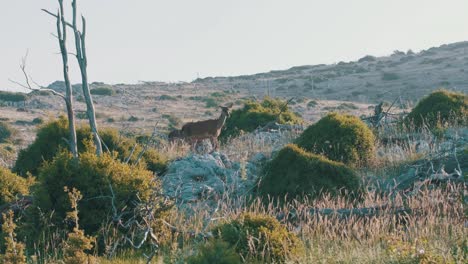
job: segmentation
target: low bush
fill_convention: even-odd
[[[382,75],[382,80],[387,81],[399,80],[397,79],[401,78],[395,73],[384,72]]]
[[[36,125],[43,124],[44,122],[45,121],[41,118],[39,117],[35,118],[32,120],[32,123]]]
[[[287,230],[285,226],[281,225],[278,220],[270,216],[250,213],[244,213],[237,219],[218,226],[214,228],[213,233],[216,237],[226,242],[230,245],[249,262],[249,260],[256,261],[260,261],[268,263],[284,263],[288,260],[294,260],[299,256],[303,249],[301,242],[295,235]]]
[[[42,125],[38,131],[35,141],[25,149],[20,151],[16,162],[13,171],[24,177],[29,172],[34,175],[37,175],[40,168],[44,161],[51,161],[58,152],[60,148],[67,148],[68,146],[64,139],[68,138],[68,120],[62,117],[57,120]],[[134,139],[129,138],[119,135],[118,130],[107,128],[109,129],[101,129],[100,135],[105,144],[110,151],[117,151],[119,159],[123,160],[127,159],[136,143]],[[152,172],[161,172],[165,169],[167,162],[167,158],[160,153],[153,149],[149,148],[143,155],[140,161],[148,165],[151,170],[158,168],[158,170]],[[91,137],[91,132],[88,126],[77,129],[77,133],[78,149],[81,153],[84,149],[83,141]],[[143,149],[141,145],[137,145],[129,162],[135,162]]]
[[[98,87],[90,90],[90,93],[93,95],[97,95],[110,96],[115,95],[115,90],[111,89],[113,88],[105,87]]]
[[[0,122],[0,143],[5,143],[11,140],[12,137],[16,134],[16,130],[7,123],[3,122]]]
[[[0,91],[0,101],[11,102],[23,102],[27,100],[28,99],[28,95],[24,93],[8,92],[4,91]]]
[[[64,191],[64,187],[79,189],[83,197],[79,205],[80,228],[84,230],[86,234],[95,234],[103,223],[107,221],[109,216],[113,214],[113,204],[119,211],[123,208],[132,209],[135,205],[135,201],[147,201],[153,189],[158,187],[159,183],[155,179],[152,172],[147,170],[142,164],[132,165],[120,161],[114,156],[106,152],[101,157],[96,156],[91,141],[88,141],[86,150],[80,154],[77,160],[67,151],[62,149],[51,162],[46,162],[41,169],[38,178],[38,185],[35,192],[35,206],[45,212],[53,212],[52,223],[58,227],[64,227],[64,220],[71,206],[68,194]]]
[[[313,108],[317,106],[318,104],[319,103],[315,100],[311,100],[307,103],[307,107],[309,108]]]
[[[139,118],[132,115],[132,116],[128,118],[128,121],[131,122],[136,122],[140,120]]]
[[[244,107],[242,109],[234,110],[231,114],[230,118],[227,119],[224,129],[221,134],[221,138],[224,139],[237,136],[242,132],[250,132],[273,121],[275,121],[281,124],[301,124],[303,121],[297,114],[293,112],[287,107],[286,102],[276,99],[266,98],[261,102],[249,101],[245,103]]]
[[[264,170],[265,174],[259,182],[257,190],[259,195],[265,198],[270,197],[281,200],[286,199],[288,200],[297,199],[301,200],[306,197],[310,198],[314,198],[323,193],[328,193],[334,195],[348,193],[352,197],[357,197],[361,192],[359,178],[355,172],[340,162],[331,161],[320,155],[309,153],[291,143],[281,150],[273,160],[266,164]]]
[[[218,239],[214,239],[203,244],[199,246],[197,254],[186,259],[186,263],[191,264],[203,264],[207,263],[228,264],[242,264],[240,257],[236,252],[233,247],[226,242],[222,240]]]
[[[218,98],[214,98],[208,97],[203,100],[205,103],[205,107],[208,108],[213,108],[217,107],[220,103],[220,102]]]
[[[164,94],[158,97],[159,100],[165,100],[176,101],[177,99],[176,97]]]
[[[468,121],[468,98],[465,94],[443,90],[439,90],[432,93],[426,97],[420,100],[416,106],[405,119],[405,123],[409,125],[411,124],[420,129],[424,124],[430,128],[436,128],[448,123],[453,124],[457,123],[459,124],[466,125]]]
[[[0,206],[13,201],[20,196],[24,196],[29,194],[29,188],[33,185],[33,180],[30,178],[26,179],[17,175],[13,173],[7,169],[0,166]]]
[[[357,117],[349,115],[344,115],[336,113],[330,113],[314,124],[308,127],[299,138],[295,142],[298,146],[310,152],[324,155],[331,160],[343,162],[349,165],[357,166],[358,165],[367,165],[371,159],[374,151],[375,143],[375,137],[372,132],[363,121]]]
[[[369,55],[367,55],[363,57],[358,60],[358,62],[372,62],[377,60],[376,57]]]

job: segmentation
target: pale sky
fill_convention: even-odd
[[[419,50],[454,42],[468,40],[468,0],[230,0],[78,0],[81,12],[86,16],[88,23],[88,53],[90,81],[103,81],[109,83],[135,83],[139,81],[193,81],[199,73],[199,77],[241,75],[289,68],[293,66],[332,63],[355,60],[367,54],[380,56],[389,54],[395,50]],[[55,20],[39,10],[44,7],[54,12],[57,8],[57,0],[0,0],[0,90],[11,90],[15,87],[7,78],[22,80],[18,66],[23,55],[29,49],[28,68],[36,82],[45,85],[62,78],[61,59],[57,41],[50,34],[55,32]],[[76,61],[72,59],[73,82],[79,82]],[[69,51],[74,52],[74,47],[70,42]],[[66,15],[70,16],[70,7]]]

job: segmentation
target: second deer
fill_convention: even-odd
[[[234,104],[231,103],[225,106],[219,106],[222,111],[220,116],[218,119],[214,119],[195,122],[191,122],[184,124],[180,132],[183,138],[191,143],[192,147],[196,147],[197,142],[204,139],[210,139],[214,151],[219,147],[218,138],[227,119],[230,115],[230,110]]]

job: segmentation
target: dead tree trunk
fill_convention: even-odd
[[[67,36],[67,29],[65,20],[64,15],[63,0],[59,0],[60,9],[57,15],[57,30],[59,43],[62,56],[63,66],[63,70],[65,85],[65,101],[67,109],[68,120],[69,128],[69,144],[70,150],[75,158],[78,158],[77,140],[75,122],[74,116],[73,101],[73,97],[72,88],[69,76],[68,56],[68,52],[66,44]]]
[[[76,57],[80,68],[82,81],[82,85],[83,93],[87,108],[87,113],[89,122],[93,136],[94,141],[96,148],[96,152],[98,156],[102,154],[102,147],[101,140],[99,136],[97,123],[96,118],[94,105],[90,91],[89,87],[87,69],[87,65],[86,42],[85,43],[86,35],[86,20],[82,15],[82,31],[80,32],[77,25],[77,5],[76,0],[72,0],[73,16],[73,20],[72,25],[75,35]]]
[[[67,22],[64,18],[62,12],[62,25],[69,27],[73,30],[75,38],[76,53],[76,57],[80,68],[82,80],[82,85],[83,93],[87,107],[87,113],[94,141],[96,148],[96,153],[98,156],[102,154],[102,145],[101,140],[98,133],[98,127],[97,125],[94,106],[88,83],[87,66],[87,60],[85,40],[86,34],[86,22],[83,16],[82,19],[82,31],[78,30],[77,19],[77,7],[76,0],[73,0],[72,3],[73,15],[73,19],[72,23]],[[44,9],[43,11],[54,17],[58,18],[58,16]],[[63,0],[58,0],[61,7],[63,10]]]

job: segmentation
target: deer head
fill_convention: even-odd
[[[231,103],[225,106],[219,106],[220,109],[221,107],[222,112],[218,120],[220,122],[219,126],[222,128],[224,125],[228,117],[229,119],[230,115],[230,109],[232,108],[233,104]]]

